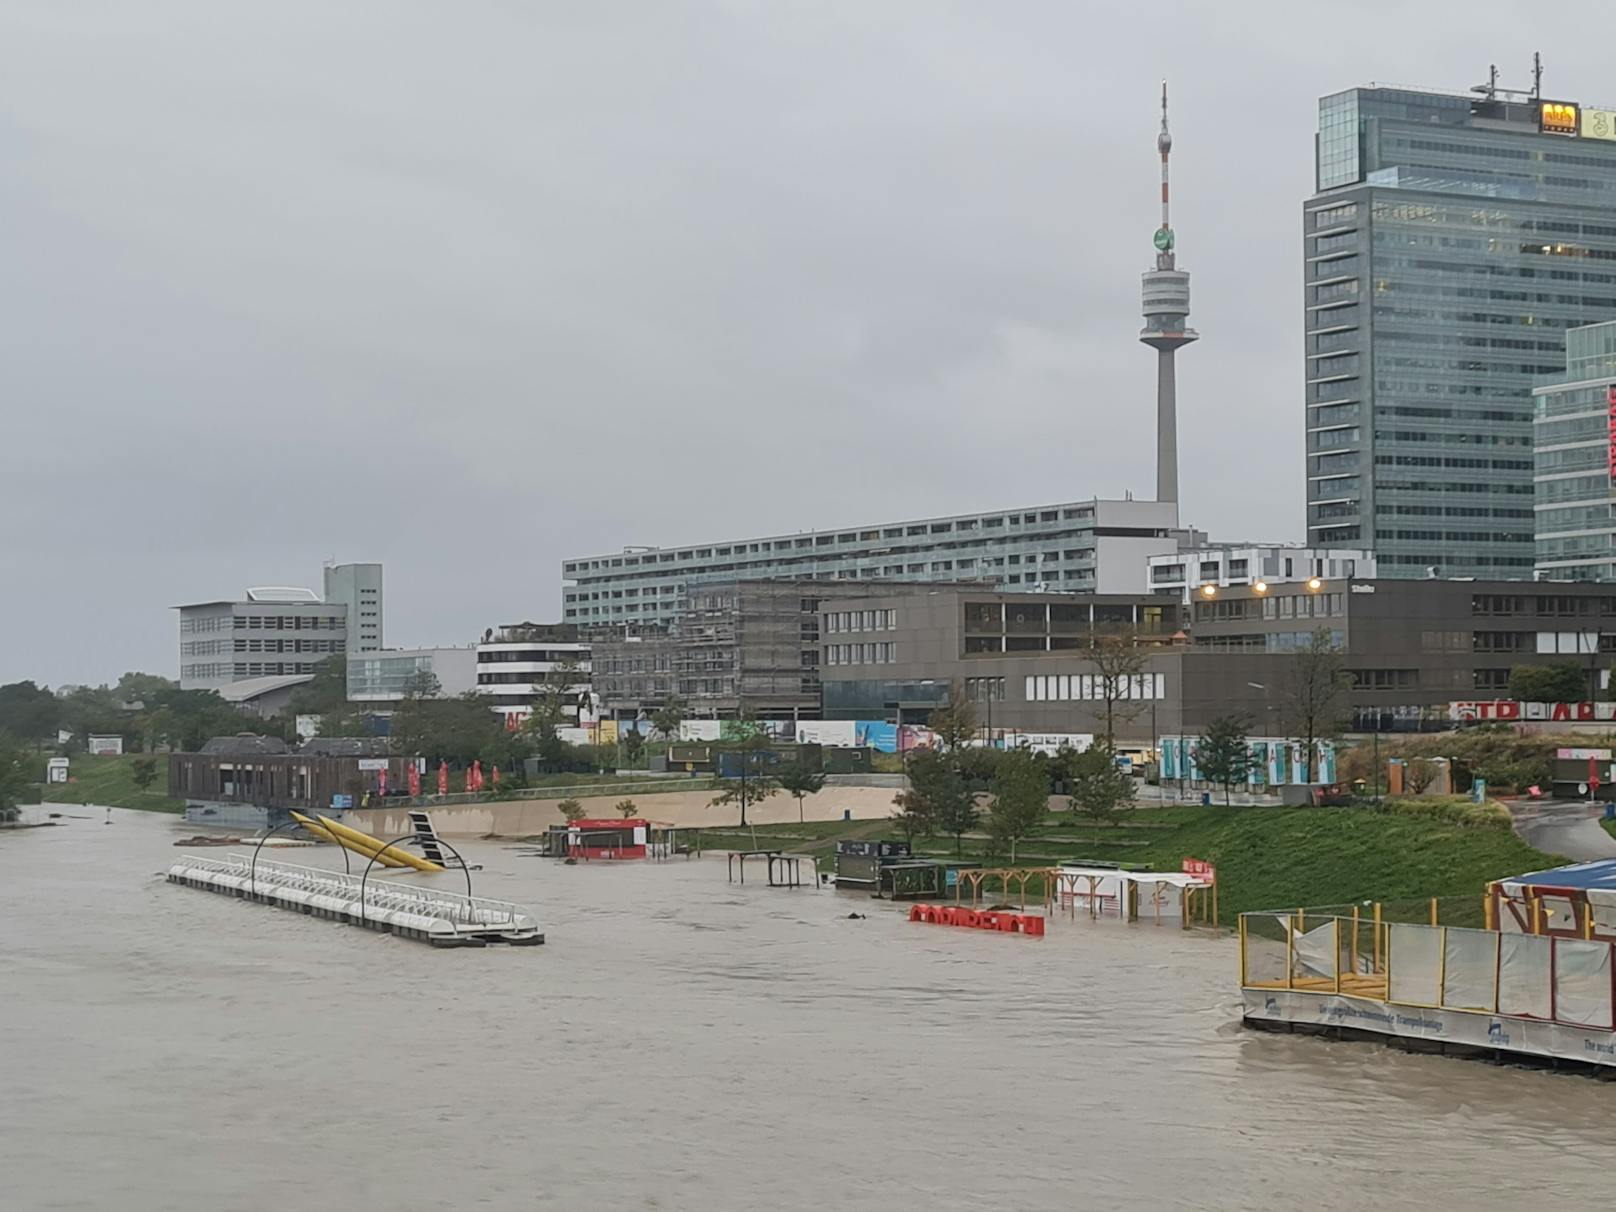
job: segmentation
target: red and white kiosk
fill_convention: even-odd
[[[651,823],[643,818],[613,818],[609,819],[581,819],[551,827],[551,854],[560,857],[588,860],[639,860],[652,856]]]

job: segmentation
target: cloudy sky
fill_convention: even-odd
[[[324,558],[384,561],[390,644],[463,644],[498,622],[558,617],[563,556],[1152,490],[1153,356],[1135,340],[1156,212],[1158,81],[1172,81],[1175,222],[1202,342],[1179,356],[1184,517],[1220,537],[1301,539],[1300,203],[1309,191],[1316,96],[1374,80],[1464,89],[1497,60],[1508,84],[1524,81],[1534,46],[1546,54],[1546,91],[1585,101],[1616,100],[1602,43],[1545,39],[1521,4],[933,2],[362,0],[219,4],[214,0],[0,0],[0,618],[0,681],[101,682],[134,668],[176,675],[174,603],[233,596],[248,584],[317,584]]]

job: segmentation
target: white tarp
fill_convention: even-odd
[[[1389,982],[1388,1001],[1417,1006],[1437,1005],[1441,998],[1441,980],[1442,932],[1440,927],[1405,924],[1391,924],[1389,932]]]
[[[1517,934],[1502,934],[1500,938],[1498,1009],[1501,1014],[1546,1019],[1551,1016],[1551,938]]]
[[[1490,1012],[1494,1010],[1499,938],[1495,932],[1485,930],[1446,928],[1444,933],[1443,985],[1442,1005],[1449,1008]]]
[[[1323,924],[1302,932],[1293,932],[1293,975],[1297,977],[1310,976],[1334,979],[1337,973],[1336,919],[1328,919]]]
[[[1554,1018],[1561,1022],[1608,1029],[1612,1027],[1611,945],[1604,942],[1567,939],[1557,939],[1554,944]]]
[[[679,739],[686,742],[717,741],[721,738],[721,721],[715,719],[683,720],[679,726]]]

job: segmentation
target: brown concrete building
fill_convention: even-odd
[[[1143,666],[1117,723],[1118,736],[1138,741],[1179,729],[1188,636],[1182,625],[1185,608],[1170,596],[1013,594],[951,585],[826,605],[821,609],[823,718],[922,723],[947,696],[950,682],[957,678],[978,703],[983,726],[1017,731],[1092,735],[1102,731],[1106,694],[1091,650],[1097,637],[1131,632],[1143,650]]]
[[[1287,655],[1306,644],[1315,629],[1326,627],[1343,650],[1355,685],[1350,697],[1357,728],[1382,731],[1445,723],[1451,702],[1507,699],[1510,670],[1517,665],[1576,664],[1587,673],[1590,700],[1603,693],[1616,644],[1616,586],[1587,583],[1455,580],[1341,580],[1270,586],[1266,593],[1249,586],[1228,589],[1194,603],[1191,628],[1195,658],[1214,658],[1197,682],[1255,720],[1279,710]]]
[[[1090,637],[1132,628],[1147,651],[1137,707],[1117,730],[1119,738],[1136,743],[1154,736],[1196,733],[1221,714],[1243,713],[1260,736],[1284,734],[1285,686],[1296,654],[1321,627],[1342,650],[1355,684],[1349,696],[1349,726],[1364,731],[1446,727],[1451,702],[1507,698],[1511,667],[1572,662],[1587,670],[1590,686],[1603,690],[1616,647],[1616,586],[1563,583],[1317,579],[1301,583],[1224,588],[1183,608],[1173,597],[999,594],[942,585],[821,609],[823,718],[923,722],[958,678],[997,727],[1033,732],[1096,733],[1102,728]]]

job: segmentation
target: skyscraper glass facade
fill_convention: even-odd
[[[1373,548],[1382,576],[1461,575],[1524,578],[1534,565],[1532,389],[1538,378],[1563,371],[1565,333],[1570,328],[1616,317],[1616,140],[1542,132],[1537,103],[1387,89],[1358,89],[1321,99],[1317,149],[1317,193],[1304,205],[1308,540],[1314,546]]]
[[[1616,321],[1572,330],[1567,335],[1566,371],[1536,388],[1533,430],[1536,521],[1536,571],[1545,579],[1616,580],[1616,529],[1612,513],[1612,468],[1616,466],[1616,417],[1610,400],[1616,385]]]

